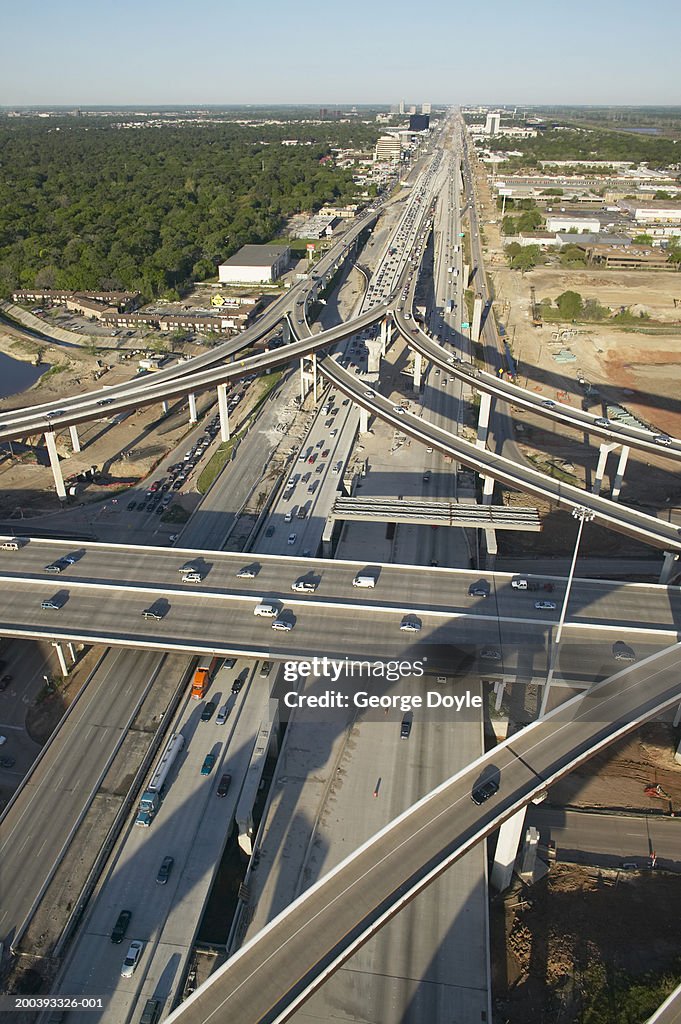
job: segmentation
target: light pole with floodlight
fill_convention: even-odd
[[[571,564],[568,577],[560,616],[554,639],[551,644],[549,655],[549,667],[542,697],[540,709],[540,718],[546,713],[550,688],[555,668],[559,646],[566,615],[567,609],[584,523],[595,519],[595,511],[582,506],[576,506],[572,511],[572,516],[580,521]]]

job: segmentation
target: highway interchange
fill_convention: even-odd
[[[319,412],[317,430],[324,441],[336,429],[320,484],[309,499],[297,480],[293,495],[272,507],[270,538],[263,529],[257,553],[234,555],[195,547],[170,549],[31,541],[18,552],[2,552],[0,616],[6,634],[88,639],[143,648],[282,658],[329,654],[387,657],[428,644],[453,646],[480,658],[480,672],[531,680],[545,673],[547,644],[558,611],[534,608],[536,596],[511,589],[511,575],[375,564],[377,587],[355,592],[351,580],[368,565],[313,558],[336,486],[332,468],[336,453],[345,461],[348,434],[357,428],[357,407],[363,407],[428,446],[508,482],[518,482],[519,467],[492,452],[476,450],[452,434],[448,414],[440,426],[397,411],[391,401],[328,356],[317,364],[335,389],[333,427],[320,427],[329,418]],[[285,1019],[295,1008],[289,995],[316,987],[319,962],[336,966],[379,924],[396,912],[394,893],[405,899],[507,816],[555,772],[564,772],[600,740],[672,703],[674,666],[678,663],[677,639],[678,591],[668,588],[577,581],[572,591],[563,669],[566,682],[583,684],[616,671],[611,644],[623,638],[635,646],[637,660],[653,655],[590,694],[587,703],[600,726],[575,703],[558,731],[566,742],[553,746],[549,721],[514,739],[514,752],[499,747],[475,768],[461,774],[437,798],[442,828],[430,829],[432,854],[422,849],[422,831],[412,818],[404,818],[404,859],[366,851],[366,860],[348,867],[349,872],[360,871],[367,914],[357,921],[354,883],[343,883],[327,904],[324,883],[310,891],[318,933],[309,937],[309,904],[295,905],[293,921],[306,924],[283,943],[278,934],[290,935],[292,918],[277,922],[256,945],[249,943],[207,989],[178,1011],[189,1021],[207,1021],[216,1008],[244,1021]],[[144,402],[190,393],[308,353],[312,343],[306,337],[288,348],[213,370],[217,349],[204,359],[200,373],[188,362],[146,382],[107,390],[108,414]],[[668,550],[681,550],[677,529],[594,496],[571,491],[523,468],[525,489],[574,504],[594,504],[605,523]],[[58,403],[66,412],[46,420],[45,413],[0,416],[0,438],[102,416],[100,393]],[[501,772],[504,793],[480,814],[469,802],[471,784],[489,763]],[[451,369],[450,354],[420,332],[414,343],[413,328],[396,309],[395,318],[400,332],[435,364]],[[384,317],[384,308],[371,307],[348,327],[334,328],[313,345],[322,350],[341,338],[352,338]],[[253,609],[261,598],[275,598],[296,622],[290,633],[273,633],[270,619],[254,620]],[[405,263],[388,271],[372,295],[382,306],[404,287],[412,271]],[[44,565],[66,552],[79,557],[62,576],[46,577]],[[68,601],[47,620],[39,604],[50,592],[67,591]],[[305,281],[297,298],[290,294],[277,310],[296,314],[314,289]],[[177,568],[191,559],[206,578],[199,583],[183,584]],[[293,518],[298,486],[312,506],[302,528]],[[406,637],[398,630],[403,614],[417,615],[422,630]],[[424,200],[421,217],[399,241],[414,246],[429,206]],[[468,587],[483,577],[491,584],[489,598],[469,597]],[[293,594],[290,585],[301,577],[319,584],[313,594]],[[501,398],[512,397],[491,374],[484,386]],[[271,965],[266,984],[248,965],[257,961]],[[237,353],[245,344],[243,337],[222,347],[220,358]],[[160,601],[162,619],[142,619],[142,610]],[[238,579],[236,573],[247,565],[258,566],[253,580]],[[155,674],[153,655],[135,654],[135,659],[148,658],[147,678]],[[656,453],[678,458],[677,441]],[[575,412],[544,407],[544,415],[569,416]],[[625,441],[645,448],[656,445],[644,437]],[[484,662],[483,650],[498,649],[500,658]],[[556,579],[555,597],[559,607],[565,583]],[[616,715],[602,709],[612,707],[613,687],[619,695]],[[124,897],[113,893],[105,918]],[[307,334],[307,323],[293,323],[294,333]],[[247,344],[265,331],[258,323]],[[321,951],[316,960],[308,956],[310,947]],[[519,758],[531,755],[531,771]],[[456,836],[449,816],[456,809]],[[467,370],[454,375],[466,381]]]

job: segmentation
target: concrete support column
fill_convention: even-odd
[[[473,317],[471,329],[471,340],[475,342],[479,341],[480,336],[481,322],[483,303],[481,296],[475,296],[474,303]]]
[[[629,446],[623,445],[618,463],[615,477],[612,488],[611,499],[617,501],[619,497],[630,450]]]
[[[303,403],[306,395],[305,384],[304,359],[302,356],[300,359],[300,398],[301,404]]]
[[[464,290],[468,287],[470,268],[468,264],[464,264],[462,272],[462,287]]]
[[[167,415],[169,408],[169,404],[167,400],[163,400],[161,403],[162,411],[163,415]]]
[[[77,663],[76,662],[77,658],[74,645],[72,642],[67,642],[67,648],[73,664]]]
[[[388,324],[386,319],[381,321],[380,330],[381,356],[385,356],[388,342]]]
[[[478,427],[476,443],[476,447],[481,448],[485,448],[488,434],[491,406],[491,394],[482,392],[480,396],[480,402],[478,420]]]
[[[416,352],[414,358],[414,376],[413,381],[414,393],[420,394],[422,369],[422,356],[420,352]]]
[[[368,432],[368,411],[364,407],[360,407],[360,422],[359,429],[362,434]]]
[[[664,585],[668,584],[669,580],[675,575],[678,569],[678,564],[679,555],[675,552],[665,552],[664,560],[659,579],[659,584]]]
[[[287,317],[282,322],[282,336],[285,344],[289,344],[291,339],[290,323]]]
[[[218,408],[219,412],[221,436],[221,441],[226,443],[230,438],[230,433],[227,398],[227,384],[222,383],[217,386]]]
[[[608,454],[618,445],[602,443],[599,448],[599,457],[592,489],[592,493],[599,494],[601,489],[607,463]]]
[[[312,352],[312,365],[313,387],[313,400],[316,405],[318,397],[317,390],[317,357],[316,352]]]
[[[494,683],[495,699],[495,709],[497,712],[501,709],[506,683],[505,681],[499,681]]]
[[[491,883],[499,892],[503,892],[511,882],[516,857],[523,830],[526,811],[524,806],[500,826],[491,878]]]
[[[72,424],[73,425],[69,425],[69,429],[71,440],[72,445],[72,449],[74,453],[79,453],[81,449],[79,438],[76,425]]]
[[[63,677],[68,675],[68,669],[61,643],[57,642],[52,642],[52,645],[55,649]]]
[[[195,424],[198,420],[196,402],[196,398],[194,393],[189,393],[188,397],[189,405],[189,413],[190,415],[189,420],[190,424]]]
[[[58,456],[56,448],[55,435],[54,431],[46,431],[44,435],[54,479],[57,496],[62,500],[66,498],[66,493]]]

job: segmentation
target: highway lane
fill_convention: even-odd
[[[326,605],[351,611],[358,606],[378,612],[404,609],[432,613],[496,616],[546,623],[557,621],[566,581],[561,577],[538,577],[464,569],[310,558],[282,555],[87,543],[86,547],[63,541],[33,539],[18,552],[2,552],[0,575],[4,582],[6,615],[11,615],[12,594],[37,604],[32,619],[56,626],[69,605],[49,616],[37,606],[42,599],[60,590],[71,591],[74,599],[84,587],[94,601],[104,601],[110,588],[112,599],[135,602],[134,609],[141,621],[143,607],[153,601],[153,594],[184,603],[214,599],[252,610],[259,599],[271,597],[301,609]],[[569,621],[639,628],[676,630],[681,622],[681,588],[650,584],[574,579],[568,614]],[[69,554],[79,559],[59,575],[48,575],[44,566]],[[497,606],[482,598],[469,595],[469,586],[485,580]],[[521,577],[540,585],[551,583],[554,590],[516,590],[510,582]],[[183,583],[180,568],[191,564],[203,577],[202,583]],[[368,571],[377,580],[374,588],[353,588],[353,578]],[[291,591],[293,582],[305,578],[317,585],[314,593],[300,594]],[[535,609],[535,601],[549,599],[556,603],[556,609]],[[252,579],[239,579],[236,574],[246,568],[256,574]],[[296,530],[296,521],[281,524],[283,531]]]
[[[638,865],[640,869],[650,868],[652,851],[656,854],[658,867],[680,870],[681,866],[681,819],[655,814],[613,814],[556,808],[539,805],[528,808],[527,823],[539,829],[542,843],[553,841],[558,859],[618,868],[625,863]],[[660,801],[659,808],[666,806]]]
[[[52,741],[49,751],[30,774],[17,798],[3,817],[0,826],[0,857],[2,861],[2,908],[0,912],[0,940],[10,941],[26,918],[36,895],[50,876],[70,835],[97,788],[101,776],[121,741],[138,705],[160,669],[158,653],[116,649],[109,653]]]
[[[438,788],[321,880],[244,947],[167,1019],[185,1024],[203,1024],[228,1019],[245,1024],[269,1024],[287,1019],[321,981],[320,972],[331,973],[408,899],[536,794],[603,746],[679,699],[678,673],[681,660],[679,645],[602,683],[500,745]],[[469,799],[473,786],[486,778],[497,778],[500,791],[479,808]]]

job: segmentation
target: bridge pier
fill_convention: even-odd
[[[52,645],[56,652],[62,674],[64,677],[68,676],[68,668],[61,643],[53,641]]]
[[[361,433],[368,433],[368,410],[363,407],[360,407],[360,420],[359,429]]]
[[[227,397],[227,384],[222,383],[217,386],[218,407],[220,423],[221,441],[226,443],[230,438],[230,432],[228,408]]]
[[[488,434],[491,409],[491,394],[483,392],[480,395],[480,402],[478,418],[478,426],[476,442],[476,447],[481,448],[485,448]]]
[[[66,493],[58,455],[56,448],[55,434],[54,431],[46,431],[44,435],[53,476],[57,495],[60,500],[66,499]]]
[[[197,410],[196,403],[196,397],[194,393],[188,393],[189,409],[189,420],[190,424],[195,424],[198,420]]]
[[[601,489],[606,467],[608,455],[619,446],[615,443],[601,443],[599,450],[599,456],[594,481],[592,487],[592,493],[599,494]]]
[[[481,295],[476,295],[474,302],[474,306],[471,333],[471,340],[475,342],[479,341],[480,335],[482,311],[483,307],[483,301]]]
[[[79,453],[81,449],[79,438],[76,425],[72,424],[73,425],[69,425],[69,431],[71,439],[72,447],[72,451],[75,453]]]
[[[304,365],[305,357],[301,357],[300,362],[300,397],[301,405],[304,401],[307,393],[307,389],[313,381],[313,376],[310,372],[305,370]],[[316,372],[314,375],[314,383],[316,383]],[[316,391],[315,393],[315,401],[316,399]],[[312,365],[316,368],[315,364]]]
[[[316,352],[312,352],[312,369],[313,391],[313,398],[315,405],[318,399],[317,384],[317,357]]]
[[[669,551],[665,553],[663,565],[659,577],[659,584],[666,586],[676,573],[678,569],[678,564],[679,554],[675,552]]]
[[[464,290],[468,287],[470,268],[468,264],[464,264],[462,272],[462,287]]]
[[[618,501],[619,497],[630,450],[629,446],[623,444],[617,467],[616,473],[611,492],[611,500]]]
[[[167,415],[169,408],[169,404],[167,400],[162,400],[161,404],[162,412],[163,415]]]
[[[490,881],[499,893],[507,889],[511,881],[515,862],[522,835],[526,812],[526,808],[522,807],[501,825],[499,831]]]
[[[416,394],[420,393],[421,384],[422,368],[423,359],[420,352],[416,352],[414,356],[414,368],[413,387]]]

